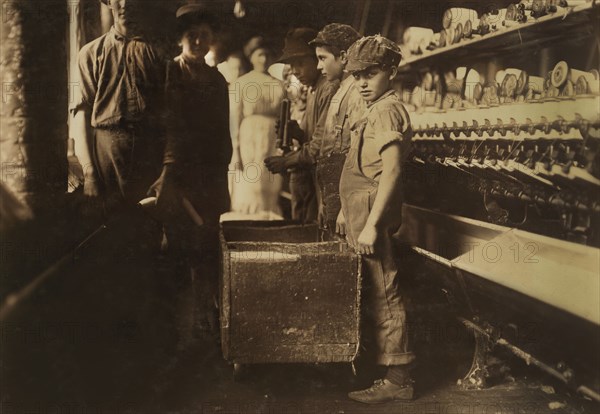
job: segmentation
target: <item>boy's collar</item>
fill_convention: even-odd
[[[189,57],[186,57],[182,52],[179,56],[179,57],[184,63],[190,66],[208,66],[208,65],[204,59],[193,59]]]
[[[320,84],[326,82],[326,78],[322,76],[318,76],[316,80],[313,85],[307,87],[310,94],[311,93],[315,93]]]
[[[119,32],[114,25],[112,25],[110,30],[116,39],[121,41],[128,40],[135,40],[142,41],[144,40],[143,36],[139,35],[126,36]]]
[[[383,93],[380,97],[370,103],[367,104],[367,108],[369,108],[384,99],[388,96],[394,93],[396,91],[392,88],[387,91]]]
[[[348,76],[348,77],[343,78],[340,83],[338,90],[349,90],[354,84],[354,80],[352,77]]]

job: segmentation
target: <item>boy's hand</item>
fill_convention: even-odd
[[[325,219],[325,214],[323,210],[323,206],[322,203],[319,203],[318,208],[317,220],[317,224],[320,229],[327,229],[327,223]]]
[[[345,236],[346,234],[346,224],[344,215],[342,210],[339,211],[336,221],[336,233],[340,235],[341,236]]]
[[[357,253],[365,255],[371,255],[375,253],[375,247],[376,241],[378,237],[378,233],[376,227],[366,224],[359,236],[357,240]]]
[[[172,208],[176,201],[175,193],[175,189],[172,170],[170,165],[165,165],[159,178],[153,183],[148,192],[148,196],[156,196],[157,200],[156,203],[157,211],[163,215],[167,215],[171,212]]]
[[[265,165],[270,172],[274,174],[282,174],[288,169],[287,160],[285,156],[272,156],[267,158],[263,161]]]
[[[99,196],[99,187],[98,182],[95,177],[93,173],[86,173],[84,176],[84,183],[83,187],[84,195],[88,197],[95,197]]]

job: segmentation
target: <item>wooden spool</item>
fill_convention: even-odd
[[[454,39],[453,43],[455,44],[459,42],[463,37],[463,27],[462,23],[458,23],[454,29],[455,31],[454,35]]]
[[[559,61],[555,66],[551,73],[550,80],[552,85],[556,88],[560,88],[567,80],[569,76],[569,69],[568,64],[564,61]]]
[[[498,89],[499,89],[498,84],[494,82],[491,82],[486,84],[483,88],[483,92],[481,100],[482,104],[490,106],[499,104]]]
[[[432,29],[428,28],[412,26],[407,28],[404,32],[403,37],[403,44],[410,53],[417,54],[422,52],[423,46],[427,47],[432,40],[434,33]]]
[[[513,74],[507,73],[502,83],[500,90],[499,95],[508,98],[513,99],[517,96],[516,91],[518,82],[518,78]]]
[[[481,96],[482,91],[481,80],[481,76],[476,70],[472,69],[468,69],[463,86],[463,94],[464,98],[471,102],[479,100]]]
[[[516,89],[515,93],[517,94],[515,95],[523,95],[527,90],[529,83],[529,77],[526,71],[521,71],[521,73],[518,78]]]
[[[597,70],[593,70],[588,72],[574,69],[570,68],[570,79],[573,83],[577,83],[582,77],[586,81],[589,89],[589,93],[595,94],[599,94],[600,85],[599,81],[600,81]]]
[[[575,95],[574,83],[572,81],[568,80],[564,83],[559,95],[565,97],[571,97]]]
[[[444,73],[444,81],[446,85],[446,94],[461,94],[463,87],[463,79],[458,79],[454,71],[449,71]]]
[[[447,45],[451,45],[455,43],[454,41],[455,39],[455,29],[452,27],[451,27],[447,29],[444,29],[446,33],[446,41]]]
[[[528,79],[528,89],[534,92],[534,93],[538,93],[541,94],[544,90],[544,86],[545,80],[543,77],[535,76],[529,76]]]
[[[463,32],[463,37],[466,38],[471,38],[473,34],[473,25],[474,27],[472,20],[467,20],[464,25]]]
[[[479,103],[481,100],[483,93],[483,85],[479,82],[473,86],[473,101],[477,103]]]
[[[575,94],[578,95],[584,95],[590,93],[590,90],[589,85],[585,77],[584,76],[580,76],[577,80],[574,85]]]
[[[468,20],[474,21],[478,20],[478,15],[476,10],[465,8],[450,8],[445,11],[442,20],[442,25],[444,29],[455,27],[460,23],[463,27]]]

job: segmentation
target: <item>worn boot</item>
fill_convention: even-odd
[[[355,391],[348,394],[349,399],[368,404],[374,404],[383,403],[400,400],[412,400],[414,391],[412,383],[400,386],[393,383],[387,379],[380,379],[375,381],[373,385],[365,390]]]

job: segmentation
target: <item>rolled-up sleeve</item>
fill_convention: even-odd
[[[71,110],[74,115],[80,110],[86,108],[91,109],[96,96],[97,84],[95,77],[94,58],[91,48],[87,45],[79,51],[78,56],[79,80],[79,86],[75,92],[74,100],[74,104]]]
[[[403,134],[406,130],[408,123],[407,119],[403,116],[402,111],[390,106],[379,109],[369,117],[373,130],[375,145],[380,154],[388,145],[395,142],[402,143],[404,136]]]

